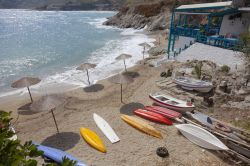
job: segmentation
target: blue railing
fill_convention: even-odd
[[[200,29],[198,28],[191,28],[179,26],[177,26],[171,29],[171,30],[175,36],[183,36],[195,38],[197,42],[198,42],[214,46],[223,48],[237,50],[238,47],[239,49],[240,44],[239,40],[235,38],[224,38],[220,36],[216,35],[209,36],[212,34],[216,32],[217,34],[218,28],[204,29],[207,35],[204,35],[200,33]]]
[[[214,46],[228,49],[237,50],[239,49],[240,45],[240,41],[238,39],[232,38],[223,38],[219,36],[216,35],[212,36],[200,35],[200,34],[196,36],[196,41],[202,43]]]

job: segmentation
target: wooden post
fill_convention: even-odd
[[[126,63],[125,64],[125,59],[123,60],[124,62],[125,72],[127,72]]]
[[[90,84],[89,75],[88,70],[89,69],[86,69],[88,80],[89,86]]]
[[[32,104],[33,102],[33,101],[29,87],[27,87],[31,101]]]
[[[51,109],[52,117],[53,115],[54,122],[56,126],[57,132],[59,133],[58,125],[57,124],[54,113],[53,112],[54,109]]]
[[[123,103],[122,96],[122,83],[121,86],[121,103]]]

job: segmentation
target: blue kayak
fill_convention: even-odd
[[[87,166],[87,165],[83,163],[83,162],[71,155],[61,150],[54,148],[42,145],[39,144],[33,141],[31,142],[35,145],[37,145],[37,149],[44,152],[43,156],[44,156],[58,163],[62,163],[64,157],[71,159],[69,160],[77,161],[76,165],[74,166]]]

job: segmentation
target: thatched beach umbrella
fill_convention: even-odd
[[[131,58],[132,56],[133,55],[126,54],[122,54],[115,58],[117,60],[123,60],[125,69],[126,73],[127,72],[125,60]]]
[[[142,51],[143,55],[143,59],[144,61],[144,57],[146,49],[152,47],[147,43],[145,42],[138,45],[143,47],[143,53]]]
[[[83,70],[82,71],[86,70],[88,79],[89,86],[90,84],[89,75],[88,70],[96,67],[98,65],[89,63],[83,63],[85,64],[81,64],[81,65],[75,69],[79,70]]]
[[[37,112],[46,111],[51,111],[56,128],[58,133],[59,133],[59,131],[57,123],[55,117],[54,112],[53,112],[56,108],[57,107],[65,102],[65,99],[62,97],[57,96],[53,95],[46,95],[48,96],[43,96],[42,98],[37,101],[33,102],[30,107],[31,111]]]
[[[120,84],[121,86],[121,101],[123,104],[122,97],[122,84],[127,84],[133,82],[133,78],[125,75],[119,74],[116,75],[109,78],[109,81],[116,84]]]
[[[28,77],[24,77],[12,83],[11,86],[13,88],[22,88],[27,87],[30,97],[32,103],[33,101],[32,97],[29,87],[36,84],[38,84],[41,80],[38,78]]]

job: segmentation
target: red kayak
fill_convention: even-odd
[[[157,122],[162,123],[169,125],[172,125],[172,121],[165,117],[157,113],[148,111],[146,110],[140,109],[138,109],[134,111],[135,114],[146,119]]]
[[[147,106],[144,108],[148,111],[156,113],[172,119],[179,118],[181,117],[181,114],[178,112],[165,108],[158,106]]]

